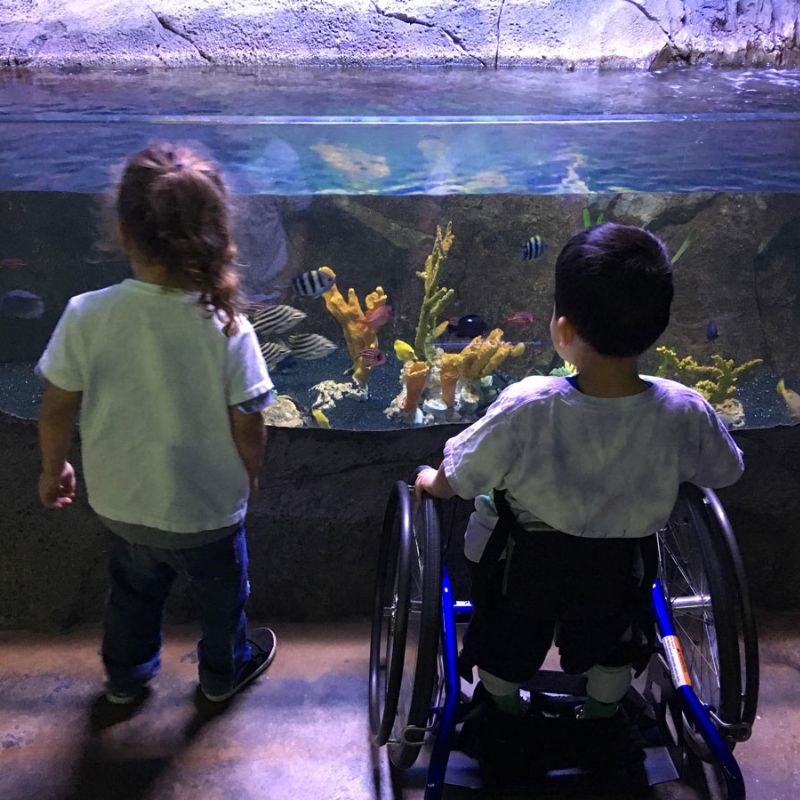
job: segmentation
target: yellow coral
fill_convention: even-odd
[[[439,286],[439,275],[442,264],[446,259],[455,237],[452,231],[452,222],[448,222],[444,235],[440,226],[437,226],[435,242],[431,254],[427,257],[423,271],[415,273],[424,281],[424,294],[414,341],[414,348],[417,358],[432,361],[435,349],[432,343],[435,338],[443,333],[447,326],[447,322],[437,325],[436,319],[453,297],[454,290]]]
[[[498,368],[508,358],[522,355],[526,346],[521,342],[514,345],[508,342],[503,341],[503,330],[498,328],[492,330],[484,337],[475,337],[461,352],[462,361],[461,366],[461,375],[467,379],[477,379],[488,375]]]
[[[700,365],[690,354],[680,360],[675,350],[661,346],[656,348],[662,359],[655,374],[662,377],[672,377],[679,382],[689,385],[699,392],[713,405],[719,404],[735,394],[738,377],[743,371],[763,363],[762,359],[752,359],[734,367],[734,361],[715,354],[711,356],[712,365]],[[696,380],[701,375],[710,376],[702,380]]]
[[[785,385],[784,379],[781,378],[776,387],[777,392],[782,396],[790,413],[794,417],[800,417],[800,395],[792,389],[788,389]]]
[[[342,295],[335,283],[322,296],[328,311],[341,325],[353,367],[353,376],[360,386],[364,387],[368,380],[371,368],[364,364],[361,354],[365,348],[378,348],[378,337],[365,322],[365,315],[355,291],[352,287],[348,290],[347,301]],[[384,306],[388,299],[382,287],[378,286],[375,291],[365,297],[365,304],[368,312]],[[319,271],[335,277],[335,273],[328,266],[322,266]]]

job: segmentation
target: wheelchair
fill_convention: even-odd
[[[652,604],[657,636],[656,651],[623,700],[623,709],[630,695],[650,726],[644,766],[648,785],[671,780],[701,781],[710,797],[734,800],[746,797],[744,780],[733,753],[735,744],[749,738],[757,707],[759,678],[757,637],[741,555],[724,510],[713,491],[683,483],[669,521],[657,534],[659,561],[657,578],[652,587]],[[393,774],[402,778],[424,752],[424,766],[425,800],[438,800],[443,796],[450,756],[466,700],[457,668],[458,642],[457,623],[469,620],[470,602],[456,599],[445,559],[453,530],[443,531],[439,511],[464,500],[437,501],[427,495],[417,504],[413,486],[398,480],[388,498],[380,541],[372,620],[369,674],[369,716],[372,744],[385,747]]]

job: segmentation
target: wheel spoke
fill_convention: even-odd
[[[697,543],[691,537],[691,523],[680,525],[670,522],[658,541],[662,581],[677,632],[683,644],[688,667],[697,685],[697,691],[703,701],[718,707],[720,696],[720,666],[714,626],[713,608],[692,606],[681,608],[679,603],[673,605],[673,599],[685,598],[710,597],[707,575],[703,568],[702,553]]]
[[[665,542],[665,549],[670,558],[670,562],[677,570],[680,574],[689,590],[686,594],[700,594],[693,582],[688,571],[688,560],[682,557],[680,553],[672,550],[667,542]]]
[[[708,651],[708,658],[704,651],[706,649],[701,646],[701,641],[707,638],[693,634],[677,617],[674,621],[678,627],[682,630],[689,641],[694,645],[693,649],[697,652],[699,656],[709,667],[718,679],[718,669],[715,665],[713,655],[714,647],[709,646]]]

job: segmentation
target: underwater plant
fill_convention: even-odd
[[[577,368],[572,364],[570,362],[564,361],[562,366],[551,369],[547,374],[550,376],[562,376],[566,377],[571,376],[577,373]]]
[[[583,207],[582,216],[584,228],[589,228],[601,224],[604,220],[604,212],[599,214],[593,223],[591,213],[589,207]],[[671,264],[675,265],[688,249],[691,243],[691,238],[687,237],[682,243],[671,259]]]
[[[367,322],[367,319],[355,290],[350,287],[346,301],[335,283],[322,295],[328,311],[341,325],[349,354],[352,360],[353,377],[361,388],[365,388],[372,367],[366,364],[362,351],[379,348],[377,334]],[[365,303],[367,314],[385,306],[388,298],[382,287],[378,286],[375,291],[366,296]],[[332,272],[329,267],[322,266],[320,272]]]
[[[699,365],[691,354],[679,359],[675,350],[660,345],[655,351],[662,357],[655,374],[660,377],[673,378],[679,382],[690,386],[700,393],[714,406],[721,404],[735,394],[738,377],[743,371],[763,363],[763,359],[752,359],[734,367],[734,361],[715,354],[711,356],[712,365]]]
[[[582,216],[584,228],[587,228],[602,224],[604,220],[604,213],[602,212],[599,214],[595,222],[592,222],[591,213],[588,207],[583,208]]]
[[[671,259],[671,264],[675,265],[678,261],[684,254],[687,250],[690,245],[691,241],[690,237],[687,237],[680,246]]]
[[[439,275],[442,264],[446,259],[453,242],[452,221],[448,221],[444,236],[441,227],[437,225],[435,241],[430,255],[427,257],[423,271],[415,273],[424,281],[424,293],[414,343],[414,351],[418,359],[432,362],[435,357],[435,348],[432,342],[445,331],[448,322],[437,325],[437,320],[445,306],[449,303],[455,291],[439,285]]]
[[[433,343],[448,327],[448,321],[438,324],[437,319],[455,291],[439,285],[441,266],[447,257],[453,241],[452,222],[448,222],[445,232],[438,226],[432,251],[426,260],[424,270],[416,273],[424,282],[424,291],[413,348],[401,339],[395,342],[395,354],[403,364],[401,375],[403,389],[384,412],[386,416],[417,424],[429,424],[434,418],[456,420],[472,415],[480,405],[495,396],[497,392],[492,389],[492,375],[508,358],[520,356],[525,350],[525,344],[503,341],[503,329],[497,328],[482,336],[475,336],[459,353],[447,353]]]

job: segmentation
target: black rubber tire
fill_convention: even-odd
[[[399,480],[394,485],[386,506],[380,541],[373,601],[369,670],[369,716],[371,737],[374,744],[379,747],[387,743],[395,722],[403,672],[408,621],[412,547],[412,534],[411,501],[408,484]]]
[[[416,653],[411,653],[406,641],[406,660],[402,682],[408,696],[407,715],[401,710],[396,716],[388,749],[389,759],[398,769],[408,769],[415,763],[425,739],[425,730],[431,722],[431,708],[437,674],[438,645],[441,627],[442,553],[439,517],[434,500],[426,495],[414,514],[411,567],[410,616],[417,615],[419,625],[409,624],[409,632],[417,631]]]
[[[757,714],[760,677],[758,639],[754,613],[752,609],[744,563],[736,538],[726,514],[716,494],[711,489],[702,489],[704,498],[712,526],[716,528],[724,547],[730,570],[735,580],[737,598],[735,619],[737,626],[741,672],[742,700],[739,721],[751,727]],[[745,737],[737,740],[744,741]]]
[[[672,609],[672,619],[689,669],[696,694],[702,703],[711,707],[724,723],[739,722],[741,699],[741,674],[736,616],[737,600],[737,584],[729,566],[730,560],[725,542],[716,526],[710,521],[702,490],[690,484],[682,484],[675,508],[665,530],[659,533],[660,562],[659,572],[669,608],[671,598],[688,594],[706,594],[710,596],[711,613],[704,611],[699,618],[695,609],[690,613]],[[710,758],[704,740],[686,723],[683,732],[688,746],[700,759]],[[714,680],[709,679],[706,664],[716,676]],[[704,658],[701,649],[705,642],[708,658]]]

